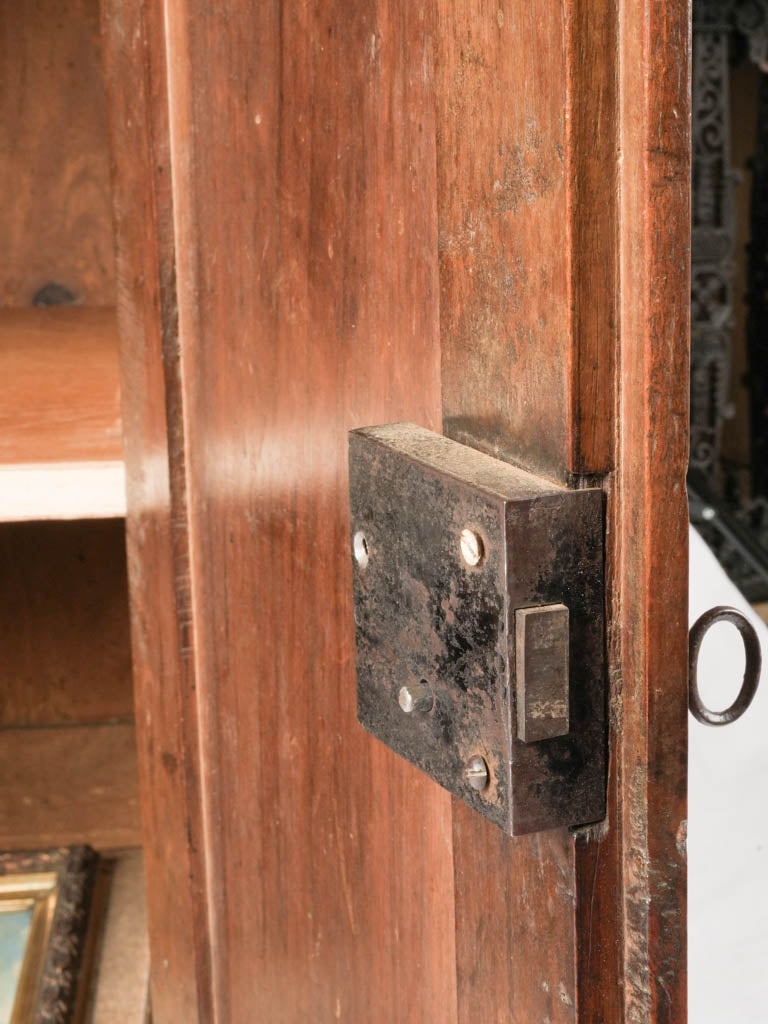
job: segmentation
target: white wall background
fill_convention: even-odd
[[[768,1024],[768,673],[764,667],[762,682],[752,705],[739,721],[720,728],[703,727],[689,715],[689,813],[688,834],[689,1024]],[[731,703],[739,689],[744,669],[743,645],[735,627],[721,623],[711,629],[700,652],[699,675],[701,693],[708,706],[719,710]],[[713,605],[729,604],[742,610],[756,626],[762,643],[764,666],[768,659],[768,628],[727,578],[701,537],[692,528],[690,571],[690,624]]]

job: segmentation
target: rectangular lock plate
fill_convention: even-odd
[[[607,734],[604,658],[603,497],[600,489],[569,490],[410,423],[353,430],[349,439],[350,497],[359,722],[371,733],[511,835],[595,822],[605,815]]]

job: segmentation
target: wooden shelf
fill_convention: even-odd
[[[117,330],[114,309],[80,307],[0,309],[0,516],[0,520],[104,518],[125,515],[125,505],[121,431]]]
[[[4,783],[0,792],[0,849],[31,849],[88,842],[98,850],[140,845],[138,775],[134,730],[131,724],[124,724],[0,730],[0,772]]]

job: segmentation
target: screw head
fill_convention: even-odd
[[[354,534],[353,541],[353,551],[355,559],[361,568],[365,568],[368,564],[370,556],[367,539],[363,531],[359,530]]]
[[[404,713],[411,713],[415,711],[430,711],[433,705],[433,695],[428,685],[424,680],[416,684],[411,684],[401,687],[398,696],[398,702]]]
[[[490,778],[488,766],[484,758],[479,755],[474,755],[467,764],[465,771],[465,775],[471,787],[478,791],[484,790],[487,786]]]
[[[483,558],[484,554],[484,546],[481,537],[474,531],[468,528],[461,530],[460,539],[460,548],[463,560],[468,565],[472,567],[479,565]]]

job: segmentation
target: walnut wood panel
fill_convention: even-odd
[[[619,60],[622,70],[620,108],[620,236],[619,241],[621,342],[617,359],[618,437],[613,502],[609,501],[609,572],[612,578],[612,632],[609,650],[614,686],[612,698],[618,725],[614,739],[614,775],[610,781],[611,824],[620,833],[618,861],[605,857],[592,883],[619,906],[623,923],[621,973],[625,1017],[675,1024],[686,1019],[686,786],[687,776],[688,520],[685,481],[689,435],[690,196],[690,4],[684,0],[671,3],[631,1],[620,19]],[[600,1008],[606,999],[587,963],[583,968],[584,998]],[[595,912],[593,906],[581,906],[582,921]]]
[[[224,11],[190,0],[166,8],[108,0],[105,17],[117,187],[122,364],[129,491],[129,557],[156,1014],[159,1021],[387,1021],[684,1021],[685,506],[688,132],[686,5],[650,0],[601,5],[575,0],[545,5],[422,3],[322,0],[313,7],[229,3]],[[344,450],[347,427],[402,418],[439,426],[441,340],[444,424],[453,436],[561,480],[604,479],[609,521],[611,744],[609,817],[577,838],[561,831],[509,841],[362,734],[354,721]]]
[[[579,999],[585,1019],[623,1019],[671,1023],[686,1020],[686,837],[688,520],[684,478],[688,452],[690,81],[689,4],[628,3],[619,24],[618,59],[622,70],[619,115],[620,178],[619,292],[620,343],[618,347],[615,390],[619,433],[615,439],[616,471],[608,481],[608,562],[612,628],[608,639],[613,727],[607,828],[580,837],[577,844],[578,928],[587,939],[579,947]]]
[[[454,437],[573,483],[601,473],[607,495],[611,704],[610,808],[606,822],[574,839],[563,832],[511,842],[478,830],[463,807],[454,806],[459,1020],[642,1021],[685,1020],[685,831],[687,523],[684,482],[687,451],[688,212],[689,129],[687,4],[631,1],[621,5],[501,3],[496,10],[442,2],[437,52],[438,159],[444,426]]]
[[[612,464],[611,436],[615,314],[615,99],[613,10],[610,4],[553,3],[533,5],[510,0],[494,5],[438,0],[437,58],[439,243],[442,296],[444,429],[453,437],[558,479],[568,479],[573,472],[608,470]]]
[[[518,457],[539,471],[561,476],[568,446],[570,367],[563,355],[563,339],[568,321],[569,251],[566,214],[567,183],[564,103],[567,68],[564,58],[565,30],[560,3],[533,5],[509,2],[493,5],[443,0],[438,3],[437,96],[440,138],[437,155],[441,305],[444,428],[450,436],[503,457]],[[548,394],[548,402],[531,403],[526,390]]]
[[[29,306],[39,288],[52,282],[66,287],[77,301],[94,305],[114,305],[114,252],[107,138],[99,42],[98,0],[38,0],[0,5],[0,65],[3,79],[0,94],[0,137],[3,141],[0,163],[0,192],[5,198],[0,208],[0,306]]]
[[[575,354],[569,343],[571,303],[570,148],[566,122],[569,68],[564,5],[506,2],[493,6],[441,1],[436,51],[438,127],[437,180],[441,290],[441,326],[444,429],[450,436],[559,479],[569,477]],[[459,1019],[574,1021],[576,993],[573,850],[564,831],[510,841],[478,827],[471,814],[455,802],[454,823]]]
[[[100,460],[120,460],[122,456],[117,328],[114,309],[66,308],[0,309],[0,378],[4,382],[0,397],[0,463],[73,462]]]
[[[97,522],[1,524],[0,529],[0,722],[4,726],[131,720],[133,711],[124,525],[122,520]]]
[[[104,20],[115,132],[129,539],[157,1020],[452,1020],[456,1017],[450,798],[365,734],[356,723],[349,551],[347,550],[346,429],[365,423],[405,417],[440,426],[435,199],[421,184],[434,180],[435,128],[426,4],[322,2],[313,8],[232,3],[225,19],[207,4],[187,2],[168,9],[167,22],[138,25],[150,44],[141,84],[120,53],[137,27],[133,5],[108,4]],[[193,922],[185,936],[170,927],[175,918],[166,898],[151,898],[179,856],[204,867],[210,920]],[[164,776],[171,749],[174,768],[201,773],[200,818],[188,787],[183,821],[187,841],[180,847],[176,817],[161,822],[179,792]],[[153,93],[167,57],[172,167]],[[165,218],[172,200],[177,295],[163,274],[170,251]],[[166,495],[163,410],[169,423],[170,488]],[[156,214],[159,262],[141,219]],[[210,990],[198,962],[210,949]],[[147,476],[157,459],[155,490],[147,494]],[[181,657],[163,647],[166,629]],[[150,125],[152,139],[139,137],[140,125]],[[143,110],[132,91],[146,89]]]
[[[154,969],[153,1014],[156,1021],[213,1023],[210,946],[203,837],[191,612],[189,604],[187,540],[182,464],[175,469],[172,504],[168,453],[183,443],[179,394],[173,223],[170,190],[167,78],[162,8],[159,4],[105,0],[102,5],[105,78],[108,101],[118,255],[118,311],[128,514],[126,522],[137,740],[150,941]]]
[[[0,730],[0,776],[3,780],[0,796],[0,849],[33,849],[83,843],[102,849],[137,845],[140,841],[138,782],[134,729],[130,724]]]

